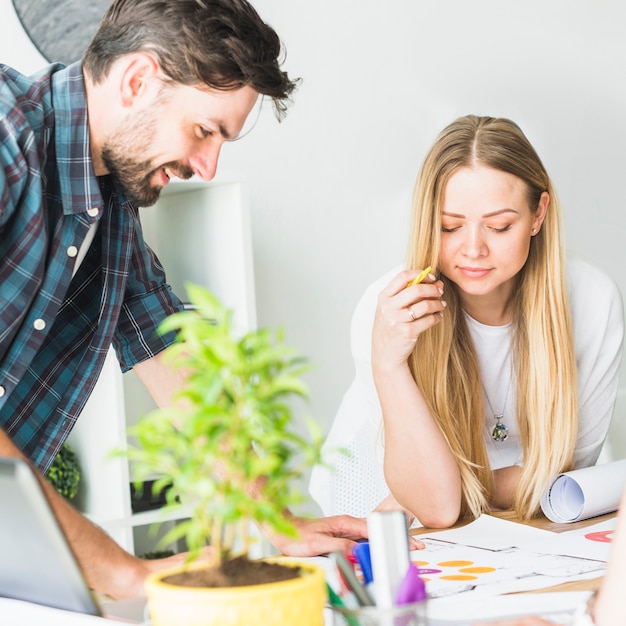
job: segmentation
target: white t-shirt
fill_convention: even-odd
[[[364,517],[389,493],[383,474],[382,412],[374,384],[371,365],[371,336],[378,295],[401,268],[395,268],[368,287],[355,309],[351,326],[351,346],[356,371],[354,380],[344,396],[324,446],[324,458],[335,470],[316,466],[311,478],[310,491],[325,515],[348,514]],[[576,468],[595,465],[608,430],[617,394],[624,329],[624,315],[621,295],[616,285],[605,273],[583,261],[570,258],[567,265],[566,276],[574,333],[579,399],[579,429],[575,453]],[[496,327],[484,325],[466,316],[476,348],[486,394],[484,434],[492,469],[522,463],[522,453],[518,429],[513,409],[516,405],[516,389],[508,383],[512,379],[510,357],[510,325]],[[490,435],[495,425],[494,413],[503,413],[502,423],[508,428],[508,439],[503,442],[495,442]],[[415,461],[408,457],[407,471]],[[348,455],[340,453],[340,449],[347,450]]]

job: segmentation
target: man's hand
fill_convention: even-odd
[[[308,519],[292,517],[291,522],[296,526],[299,536],[294,538],[273,534],[267,536],[274,546],[285,555],[299,557],[306,557],[330,553],[336,551],[350,551],[358,540],[367,538],[367,524],[365,518],[358,518],[346,515],[341,515],[315,519]]]

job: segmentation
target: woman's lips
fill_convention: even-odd
[[[490,273],[492,268],[465,267],[458,267],[459,271],[465,276],[469,278],[475,278],[473,279],[482,278]]]

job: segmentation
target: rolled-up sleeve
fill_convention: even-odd
[[[175,337],[172,332],[162,336],[158,330],[159,324],[168,316],[183,309],[182,303],[167,283],[164,269],[155,254],[145,241],[137,211],[132,209],[134,222],[134,235],[132,260],[127,287],[113,343],[122,371],[127,371],[136,364],[152,357],[173,343]]]

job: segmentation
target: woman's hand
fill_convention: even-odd
[[[430,274],[419,284],[408,286],[420,273],[416,270],[406,270],[399,273],[379,295],[372,336],[372,348],[373,362],[377,368],[391,370],[406,363],[415,346],[418,336],[423,332],[441,321],[446,304],[442,299],[443,291],[443,283]]]

